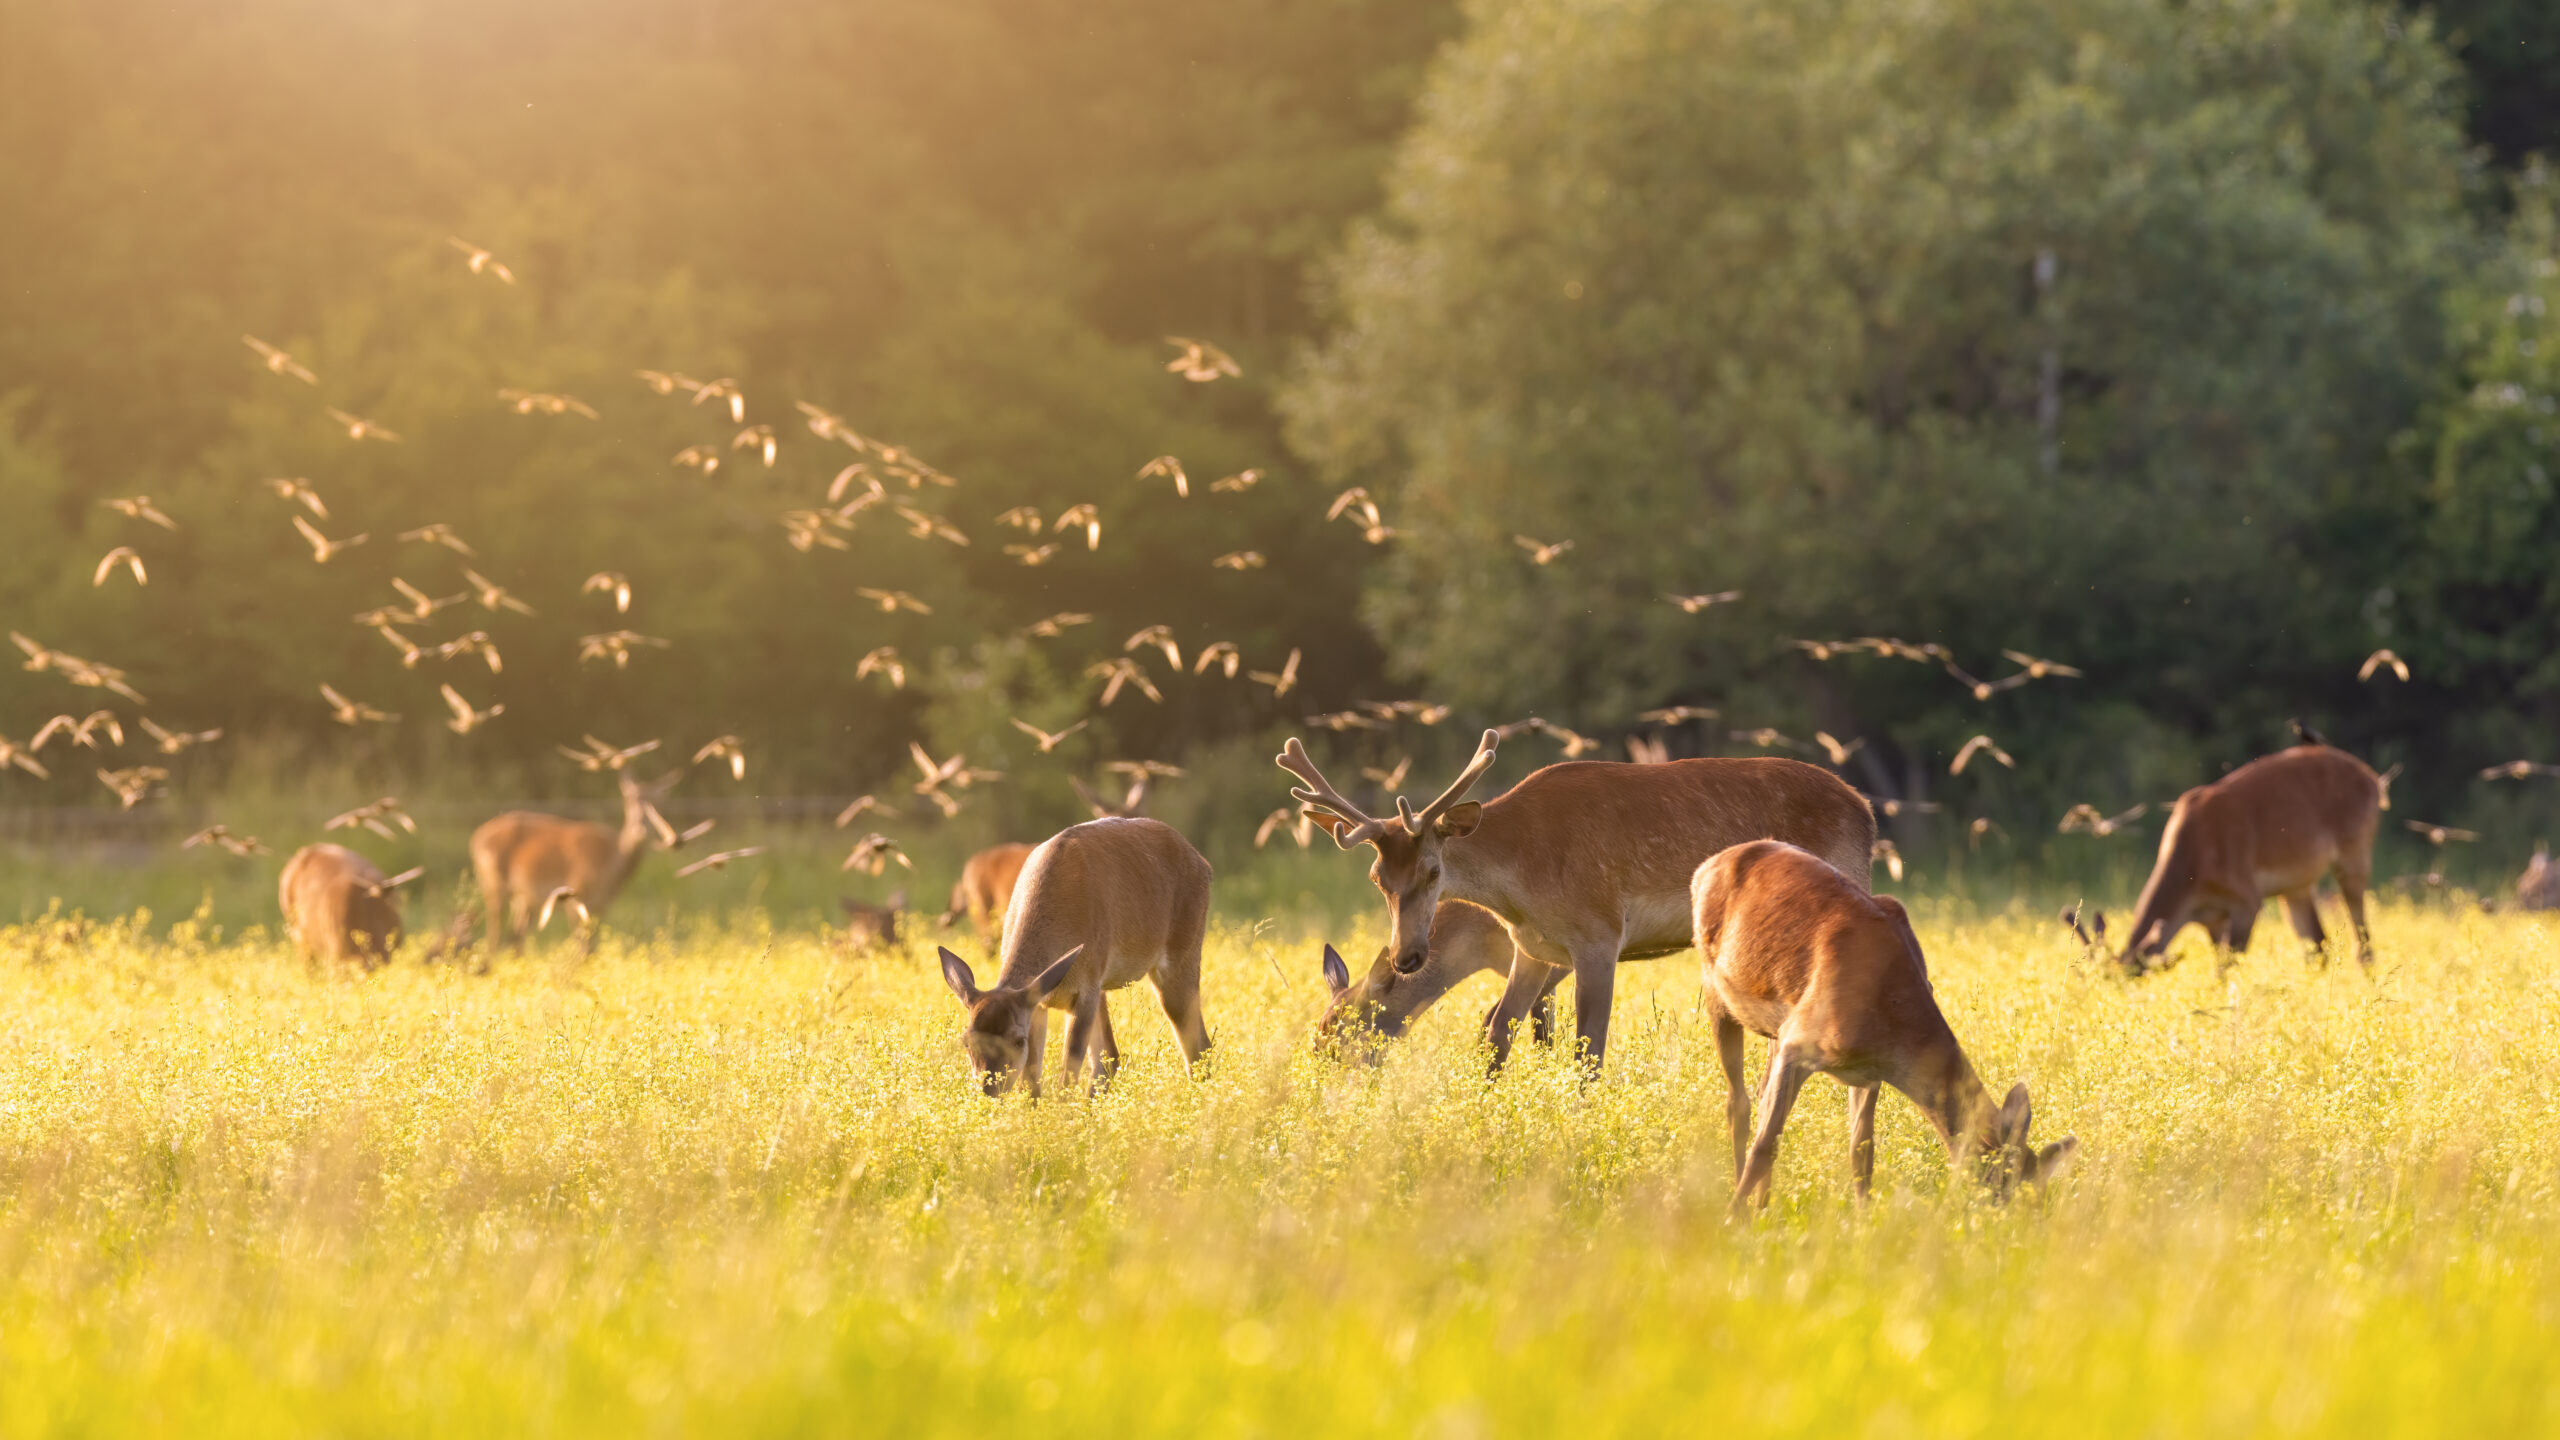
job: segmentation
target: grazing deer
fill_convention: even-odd
[[[1697,864],[1729,846],[1762,837],[1789,840],[1830,861],[1862,892],[1866,890],[1876,821],[1865,798],[1828,770],[1784,758],[1687,759],[1652,765],[1566,761],[1541,768],[1493,802],[1460,802],[1495,759],[1500,734],[1489,729],[1458,779],[1418,812],[1400,795],[1395,817],[1372,819],[1332,787],[1293,736],[1276,762],[1305,784],[1291,793],[1345,850],[1367,843],[1377,851],[1370,878],[1390,904],[1390,965],[1408,976],[1425,965],[1430,923],[1443,897],[1471,902],[1496,914],[1529,964],[1516,963],[1488,1026],[1497,1067],[1507,1058],[1512,1030],[1549,987],[1551,969],[1569,970],[1574,977],[1578,1054],[1595,1071],[1603,1059],[1617,962],[1671,954],[1690,945],[1688,886]]]
[[[902,888],[891,892],[882,904],[875,905],[849,898],[839,898],[839,905],[847,918],[841,942],[850,950],[863,951],[882,945],[894,945],[898,942],[897,919],[906,909],[907,894]]]
[[[509,811],[487,821],[473,832],[469,849],[487,916],[490,946],[520,945],[536,916],[560,891],[567,890],[590,916],[600,914],[624,885],[654,835],[670,830],[653,806],[682,776],[676,771],[645,784],[626,772],[616,775],[624,807],[619,829],[530,811]]]
[[[1009,842],[977,851],[965,863],[951,895],[950,906],[938,920],[947,929],[965,913],[982,940],[999,937],[1003,920],[1024,866],[1034,847],[1020,842]]]
[[[1408,975],[1396,971],[1390,961],[1390,949],[1384,946],[1356,984],[1338,952],[1329,944],[1323,948],[1322,972],[1332,998],[1315,1030],[1318,1048],[1339,1046],[1355,1038],[1364,1042],[1401,1037],[1411,1022],[1461,983],[1481,971],[1507,975],[1517,961],[1511,935],[1491,912],[1459,900],[1443,900],[1436,906],[1423,967]],[[1548,978],[1531,1016],[1534,1040],[1542,1044],[1551,1042],[1554,1010],[1551,992],[1567,972],[1538,967]],[[1363,1043],[1360,1056],[1374,1064],[1380,1053],[1376,1043]]]
[[[2528,911],[2560,910],[2560,866],[2552,863],[2547,842],[2538,842],[2527,867],[2516,883],[2519,908]]]
[[[2224,965],[2245,949],[2266,895],[2281,897],[2295,931],[2316,948],[2326,942],[2314,901],[2314,888],[2324,875],[2334,872],[2355,933],[2358,962],[2371,965],[2371,947],[2364,908],[2379,813],[2386,803],[2383,783],[2364,762],[2307,732],[2306,742],[2244,764],[2218,781],[2189,789],[2176,800],[2117,963],[2129,973],[2140,973],[2190,921],[2205,926]]]
[[[1805,1077],[1826,1072],[1852,1088],[1852,1170],[1861,1200],[1872,1184],[1875,1087],[1887,1083],[1908,1096],[1933,1123],[1958,1164],[1971,1159],[1994,1191],[2055,1175],[2077,1146],[2070,1137],[2039,1150],[2028,1143],[2032,1106],[2023,1082],[1996,1103],[1969,1062],[1935,1000],[1921,949],[1898,901],[1869,894],[1824,860],[1787,843],[1763,840],[1728,848],[1697,868],[1693,885],[1694,933],[1728,1090],[1728,1110],[1737,1179],[1730,1214],[1737,1217],[1769,1197],[1780,1133]],[[1755,1123],[1743,1072],[1745,1029],[1774,1042]]]
[[[1175,829],[1145,818],[1109,818],[1071,826],[1034,849],[1024,869],[1002,934],[1001,970],[993,985],[981,991],[967,963],[947,948],[938,951],[946,983],[969,1011],[963,1042],[986,1094],[996,1097],[1020,1082],[1040,1093],[1048,1009],[1069,1012],[1064,1068],[1072,1086],[1090,1057],[1098,1086],[1116,1067],[1119,1055],[1104,992],[1151,978],[1186,1061],[1196,1061],[1210,1044],[1199,997],[1202,950],[1209,913],[1212,867]]]
[[[391,892],[425,872],[420,868],[389,879],[365,856],[339,845],[322,843],[304,846],[288,859],[279,880],[279,902],[287,929],[309,961],[337,964],[352,960],[367,969],[387,962],[403,937],[403,926]]]

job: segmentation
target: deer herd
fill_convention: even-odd
[[[1919,1108],[1959,1164],[1995,1192],[2056,1174],[2076,1142],[2030,1143],[2031,1101],[2022,1082],[1997,1099],[1973,1067],[1935,998],[1922,949],[1902,905],[1871,890],[1870,864],[1878,849],[1875,808],[1831,770],[1786,758],[1690,759],[1640,765],[1568,760],[1541,768],[1488,802],[1467,798],[1495,762],[1501,732],[1487,731],[1461,773],[1428,804],[1372,815],[1335,788],[1294,737],[1276,759],[1304,816],[1345,850],[1370,849],[1369,877],[1387,904],[1387,941],[1358,978],[1330,944],[1320,962],[1330,1001],[1314,1032],[1319,1049],[1371,1064],[1428,1009],[1477,972],[1505,977],[1481,1028],[1498,1071],[1523,1021],[1537,1044],[1555,1040],[1554,991],[1573,980],[1574,1055],[1589,1076],[1605,1059],[1617,964],[1695,949],[1728,1094],[1737,1216],[1767,1202],[1780,1134],[1805,1079],[1827,1073],[1848,1088],[1854,1190],[1868,1193],[1879,1089],[1893,1087]],[[961,955],[939,947],[942,979],[966,1011],[961,1044],[986,1095],[1042,1090],[1049,1011],[1064,1012],[1066,1083],[1104,1085],[1120,1061],[1108,995],[1144,979],[1153,985],[1186,1063],[1211,1047],[1201,999],[1202,951],[1211,913],[1211,865],[1176,829],[1140,814],[1143,786],[1118,803],[1085,796],[1096,817],[1035,844],[997,845],[968,859],[940,923],[967,921],[997,955],[986,985]],[[2173,805],[2154,867],[2112,961],[2139,976],[2188,923],[2203,927],[2223,965],[2246,948],[2265,899],[2281,899],[2294,930],[2315,948],[2326,946],[2314,889],[2334,879],[2365,966],[2373,960],[2363,907],[2389,778],[2298,726],[2299,743],[2188,791]],[[492,949],[519,944],[566,903],[587,934],[652,842],[673,832],[656,807],[671,782],[617,774],[624,813],[618,828],[516,810],[482,823],[469,844]],[[394,892],[420,872],[387,878],[361,854],[316,844],[291,857],[279,887],[289,932],[315,961],[380,963],[401,938]],[[902,896],[883,907],[846,903],[853,931],[893,941]],[[1756,1105],[1744,1070],[1746,1032],[1771,1044]],[[2075,908],[2064,917],[2094,955],[2106,940],[2102,914],[2093,940]]]

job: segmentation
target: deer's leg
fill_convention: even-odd
[[[1772,1062],[1759,1103],[1755,1134],[1729,1210],[1729,1218],[1738,1218],[1751,1209],[1765,1206],[1772,1183],[1779,1136],[1801,1085],[1811,1070],[1782,1038],[1773,1048]]]
[[[2318,915],[2314,891],[2307,890],[2282,896],[2288,919],[2294,931],[2316,951],[2322,952],[2325,961],[2325,933]]]
[[[1552,1046],[1555,1039],[1555,992],[1566,976],[1566,971],[1550,969],[1531,1011],[1531,1026],[1533,1042],[1542,1047]]]
[[[1087,1060],[1097,1049],[1097,1031],[1104,1024],[1102,991],[1098,988],[1077,998],[1067,1027],[1063,1065],[1066,1085],[1074,1087],[1081,1077]],[[1096,1084],[1100,1082],[1099,1066],[1097,1062]]]
[[[2341,856],[2335,867],[2335,873],[2356,941],[2356,953],[2359,964],[2370,970],[2373,960],[2364,902],[2370,879],[2370,849],[2362,856]]]
[[[1576,992],[1576,1059],[1589,1077],[1598,1075],[1604,1059],[1618,965],[1616,937],[1603,942],[1577,949],[1572,960]]]
[[[1487,1036],[1492,1048],[1492,1070],[1498,1073],[1507,1061],[1519,1022],[1534,1012],[1542,998],[1550,994],[1567,972],[1521,950],[1516,950],[1512,968],[1504,990],[1487,1019]],[[1548,1005],[1550,1035],[1553,1005]]]
[[[1745,1170],[1746,1146],[1750,1133],[1752,1111],[1745,1074],[1745,1053],[1746,1033],[1739,1021],[1716,1004],[1712,1014],[1717,1049],[1728,1086],[1726,1106],[1737,1186]]]
[[[1851,1164],[1855,1195],[1861,1203],[1870,1196],[1875,1151],[1874,1140],[1875,1113],[1880,1091],[1876,1084],[1849,1087],[1849,1102],[1851,1141]]]
[[[1097,1084],[1106,1083],[1116,1072],[1120,1057],[1106,993],[1098,999],[1099,1028],[1095,1039],[1096,1049],[1094,1062],[1096,1067]]]

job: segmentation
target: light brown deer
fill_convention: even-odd
[[[1318,1048],[1356,1047],[1358,1056],[1374,1064],[1381,1054],[1376,1041],[1401,1037],[1412,1022],[1461,983],[1480,972],[1508,975],[1518,955],[1509,933],[1491,912],[1459,900],[1443,900],[1436,906],[1423,967],[1409,975],[1394,970],[1388,947],[1382,947],[1356,984],[1337,950],[1330,943],[1323,948],[1321,968],[1332,999],[1315,1030]],[[1541,967],[1548,985],[1531,1012],[1533,1038],[1542,1045],[1552,1040],[1554,1008],[1551,992],[1568,972]]]
[[[1208,920],[1212,874],[1210,864],[1172,827],[1145,818],[1110,818],[1072,826],[1036,847],[1025,866],[1002,937],[1001,968],[993,985],[981,991],[966,961],[945,947],[938,952],[945,981],[969,1012],[963,1042],[986,1095],[1001,1095],[1019,1082],[1037,1096],[1041,1087],[1048,1009],[1069,1012],[1064,1068],[1071,1086],[1091,1059],[1097,1086],[1116,1068],[1119,1056],[1104,992],[1152,979],[1186,1061],[1197,1061],[1210,1045],[1199,996],[1202,950]]]
[[[1391,908],[1390,961],[1395,971],[1409,975],[1425,965],[1430,922],[1443,897],[1471,902],[1497,915],[1530,965],[1516,963],[1488,1027],[1497,1067],[1507,1056],[1513,1028],[1549,988],[1553,968],[1574,976],[1578,1054],[1595,1071],[1603,1059],[1618,961],[1669,955],[1690,945],[1689,881],[1698,863],[1731,845],[1759,838],[1784,838],[1832,862],[1864,892],[1876,826],[1867,800],[1830,771],[1783,758],[1687,759],[1656,765],[1564,761],[1538,770],[1495,801],[1460,802],[1494,761],[1500,735],[1490,729],[1457,781],[1418,812],[1400,796],[1395,817],[1370,818],[1332,787],[1293,737],[1276,762],[1306,785],[1290,792],[1343,848],[1375,847],[1371,878]]]
[[[848,897],[840,897],[839,905],[846,917],[846,923],[840,941],[847,950],[859,952],[898,942],[898,917],[906,912],[907,894],[902,888],[891,892],[882,903],[875,905]]]
[[[487,917],[490,947],[521,943],[538,913],[563,889],[581,903],[587,916],[599,915],[625,884],[654,835],[670,830],[653,806],[682,777],[680,771],[643,784],[627,772],[616,775],[624,808],[619,829],[537,812],[507,811],[474,830],[469,849]]]
[[[2245,952],[2265,896],[2281,897],[2295,931],[2316,948],[2326,943],[2313,896],[2322,876],[2334,873],[2353,927],[2358,961],[2371,965],[2371,946],[2364,908],[2379,812],[2387,806],[2383,782],[2363,761],[2306,733],[2306,742],[2240,766],[2216,782],[2189,789],[2177,800],[2163,833],[2154,869],[2142,893],[2117,964],[2137,974],[2190,922],[2205,926],[2224,965],[2233,952]]]
[[[1009,842],[977,851],[965,863],[952,892],[949,909],[940,916],[939,924],[947,928],[965,914],[982,940],[999,937],[1004,917],[1024,865],[1035,847],[1019,842]]]
[[[336,964],[353,960],[366,970],[387,962],[403,937],[403,925],[392,895],[397,887],[424,874],[422,867],[388,879],[372,861],[354,850],[322,842],[300,848],[285,864],[279,882],[279,901],[287,930],[310,962]]]
[[[2028,1143],[2032,1105],[2023,1082],[1996,1103],[1972,1067],[1936,1002],[1921,950],[1899,902],[1864,892],[1830,864],[1790,844],[1765,840],[1734,846],[1697,867],[1693,887],[1694,931],[1727,1089],[1736,1178],[1731,1215],[1767,1203],[1781,1130],[1805,1078],[1828,1073],[1852,1088],[1852,1170],[1857,1195],[1864,1200],[1872,1184],[1875,1087],[1889,1084],[1910,1098],[1937,1129],[1957,1164],[1971,1161],[1994,1191],[2054,1176],[2077,1147],[2070,1137],[2039,1150]],[[1743,1071],[1746,1029],[1774,1042],[1755,1122]]]

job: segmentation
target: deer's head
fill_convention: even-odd
[[[1384,819],[1370,817],[1336,791],[1312,762],[1301,743],[1292,736],[1276,763],[1305,783],[1291,791],[1311,820],[1325,829],[1344,850],[1366,844],[1376,851],[1369,877],[1390,904],[1391,930],[1387,952],[1393,972],[1410,976],[1424,965],[1432,923],[1442,892],[1444,844],[1472,833],[1482,820],[1482,804],[1461,799],[1493,763],[1500,738],[1496,731],[1486,730],[1474,756],[1455,782],[1418,812],[1399,795],[1396,816]]]
[[[1084,946],[1078,945],[1057,959],[1026,984],[979,990],[967,962],[947,948],[938,948],[944,981],[967,1009],[968,1019],[961,1039],[985,1094],[996,1098],[1011,1089],[1023,1071],[1029,1054],[1031,1028],[1036,1008],[1065,983]]]
[[[2018,1082],[1998,1107],[1989,1106],[1987,1095],[1971,1129],[1968,1145],[1980,1182],[1996,1196],[2005,1196],[2019,1183],[2042,1183],[2059,1174],[2076,1150],[2076,1138],[2068,1137],[2039,1149],[2029,1141],[2033,1107],[2025,1083]]]

